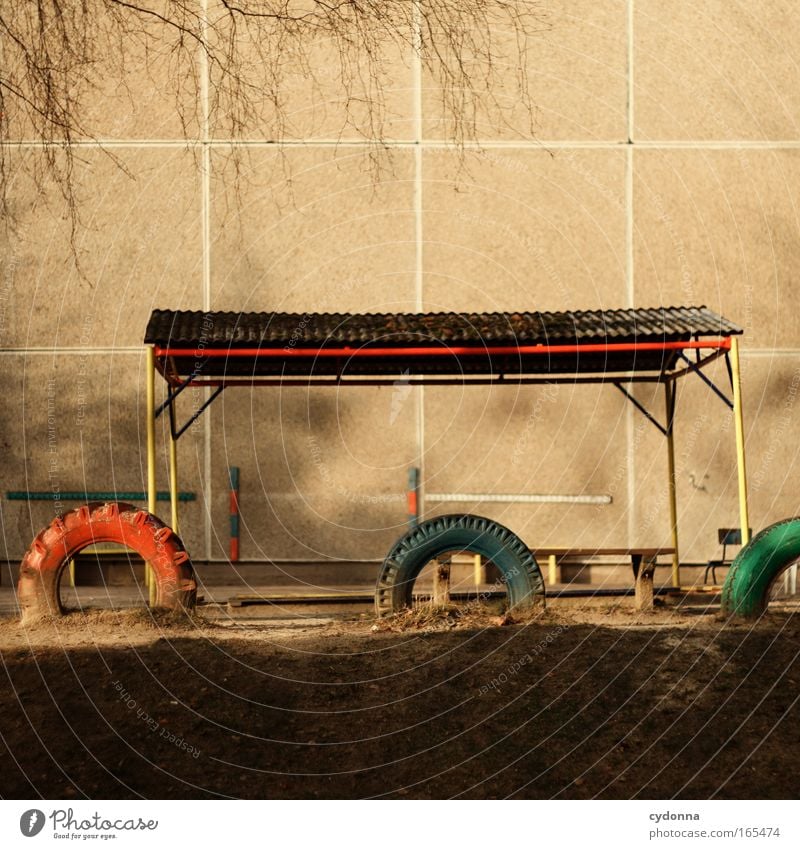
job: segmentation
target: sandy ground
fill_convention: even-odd
[[[5,676],[0,698],[0,794],[4,797],[98,798],[139,797],[354,798],[371,797],[796,798],[796,764],[800,749],[800,610],[774,608],[757,623],[725,624],[712,609],[663,607],[650,614],[634,614],[628,603],[554,605],[528,622],[512,623],[489,611],[413,616],[378,624],[366,613],[349,620],[290,620],[250,623],[197,617],[188,623],[138,610],[86,612],[23,628],[15,618],[0,620],[0,652]]]

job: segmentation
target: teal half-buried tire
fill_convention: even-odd
[[[377,583],[375,596],[376,612],[380,616],[400,611],[411,606],[414,582],[426,564],[441,554],[452,551],[467,551],[491,560],[499,569],[506,587],[511,608],[521,609],[545,602],[545,587],[541,572],[535,558],[522,540],[507,528],[486,518],[467,514],[444,515],[427,521],[412,529],[397,541],[385,559]]]
[[[722,592],[722,612],[728,615],[751,617],[760,615],[767,607],[770,589],[776,577],[789,565],[800,558],[800,518],[790,518],[774,524],[757,534],[740,552],[731,565]]]

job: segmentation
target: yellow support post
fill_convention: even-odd
[[[147,481],[148,511],[155,515],[157,504],[156,470],[155,425],[155,358],[153,346],[148,346],[147,351],[146,382],[147,416],[146,430],[147,438]]]
[[[675,388],[672,382],[668,381],[664,383],[665,393],[668,469],[668,489],[672,546],[674,550],[672,562],[672,585],[676,588],[680,587],[680,564],[679,549],[677,503],[675,472],[674,430]]]
[[[548,555],[548,584],[552,586],[558,582],[558,569],[557,556],[553,554]]]
[[[474,554],[473,558],[474,580],[476,589],[479,589],[486,581],[486,570],[483,564],[482,556],[479,554]]]
[[[738,341],[737,336],[732,336],[730,353],[731,357],[731,372],[733,387],[734,418],[738,476],[738,489],[741,533],[742,544],[748,544],[750,537],[750,526],[747,493],[745,446],[741,386],[741,380]]]
[[[155,428],[155,358],[153,346],[147,346],[146,376],[146,401],[147,405],[146,420],[147,454],[147,478],[148,512],[156,514],[157,498]],[[149,595],[151,604],[154,603],[155,583],[152,577],[150,563],[145,563],[145,585],[151,589]]]
[[[169,457],[170,463],[169,467],[170,471],[170,494],[171,516],[171,526],[176,535],[179,534],[178,499],[178,476],[177,453],[177,441],[170,436],[170,453]]]

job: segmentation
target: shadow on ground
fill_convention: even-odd
[[[444,632],[373,633],[365,623],[303,631],[296,636],[272,629],[162,628],[122,622],[116,633],[62,640],[6,623],[0,631],[5,680],[0,697],[0,795],[7,798],[230,797],[263,798],[445,797],[790,798],[796,794],[793,778],[800,749],[800,617],[773,613],[756,626],[724,626],[711,616],[628,626],[545,621],[507,627],[456,629]]]

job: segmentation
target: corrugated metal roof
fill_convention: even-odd
[[[645,309],[548,312],[441,313],[251,313],[154,310],[145,333],[145,343],[172,347],[231,346],[261,347],[362,345],[379,343],[383,346],[410,344],[418,345],[465,344],[541,344],[619,341],[659,341],[688,339],[694,336],[726,336],[742,333],[741,328],[703,306]]]
[[[160,356],[157,367],[171,378],[192,373],[209,377],[283,377],[437,375],[485,375],[604,374],[624,372],[666,372],[676,365],[678,350],[601,351],[581,348],[592,344],[688,342],[694,337],[718,337],[741,333],[738,327],[704,307],[675,307],[651,309],[554,312],[383,314],[331,313],[262,313],[153,311],[144,342],[173,350],[168,363]],[[296,356],[303,349],[346,349],[344,357]],[[519,351],[518,346],[551,346],[555,345],[579,346],[577,351]],[[234,355],[237,348],[272,349],[278,356]],[[231,356],[207,357],[189,352],[213,348],[231,352]],[[361,355],[363,348],[376,348],[373,356],[353,355],[351,348]],[[397,355],[385,349],[403,349]]]

